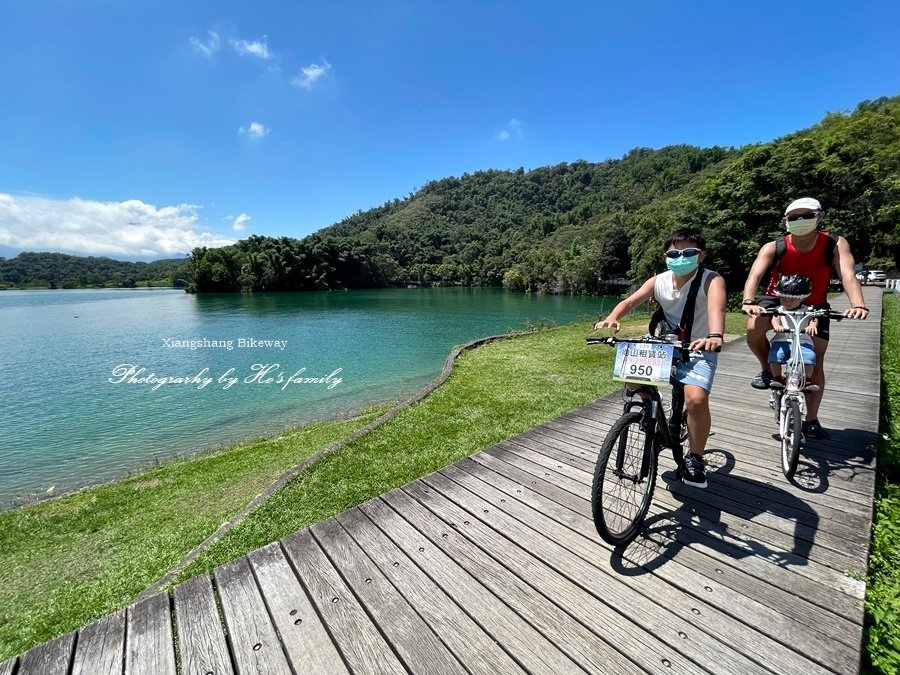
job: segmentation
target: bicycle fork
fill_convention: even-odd
[[[623,470],[628,440],[627,435],[623,434],[619,437],[615,461],[615,472],[617,476],[630,478],[634,483],[638,483],[646,479],[649,475],[651,466],[650,453],[654,451],[653,444],[657,429],[665,429],[665,422],[659,401],[654,398],[647,400],[634,401],[632,397],[624,406],[625,413],[631,412],[638,408],[642,414],[640,425],[644,435],[644,446],[641,457],[641,466],[637,475],[626,475]]]

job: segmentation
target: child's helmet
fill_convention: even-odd
[[[783,275],[778,282],[775,291],[775,295],[779,297],[802,300],[808,297],[812,292],[812,282],[808,277],[801,275]]]

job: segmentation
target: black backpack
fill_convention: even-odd
[[[777,269],[780,261],[785,252],[787,247],[785,235],[779,237],[775,240],[776,246],[775,255],[772,263],[763,278],[768,285],[773,270]],[[831,271],[831,278],[837,278],[836,271],[833,266],[834,260],[834,252],[839,236],[833,233],[829,233],[824,252],[825,260]]]

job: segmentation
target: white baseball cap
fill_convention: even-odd
[[[795,210],[812,210],[821,211],[822,209],[820,202],[812,198],[806,197],[795,200],[789,204],[785,211],[785,215]]]

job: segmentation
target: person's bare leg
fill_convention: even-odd
[[[752,316],[748,318],[747,327],[747,344],[751,351],[758,360],[760,365],[761,370],[768,371],[769,369],[768,356],[770,347],[770,343],[766,336],[767,331],[771,328],[771,316]]]
[[[684,389],[685,395],[685,405],[688,415],[687,419],[688,435],[690,443],[690,452],[701,457],[704,453],[711,426],[711,418],[709,406],[709,392],[701,387],[694,385],[686,385]]]
[[[824,364],[824,360],[828,342],[814,335],[813,339],[816,356],[816,365],[812,380],[812,383],[819,386],[819,390],[815,392],[807,392],[806,396],[807,402],[807,420],[818,420],[818,413],[825,387]]]

